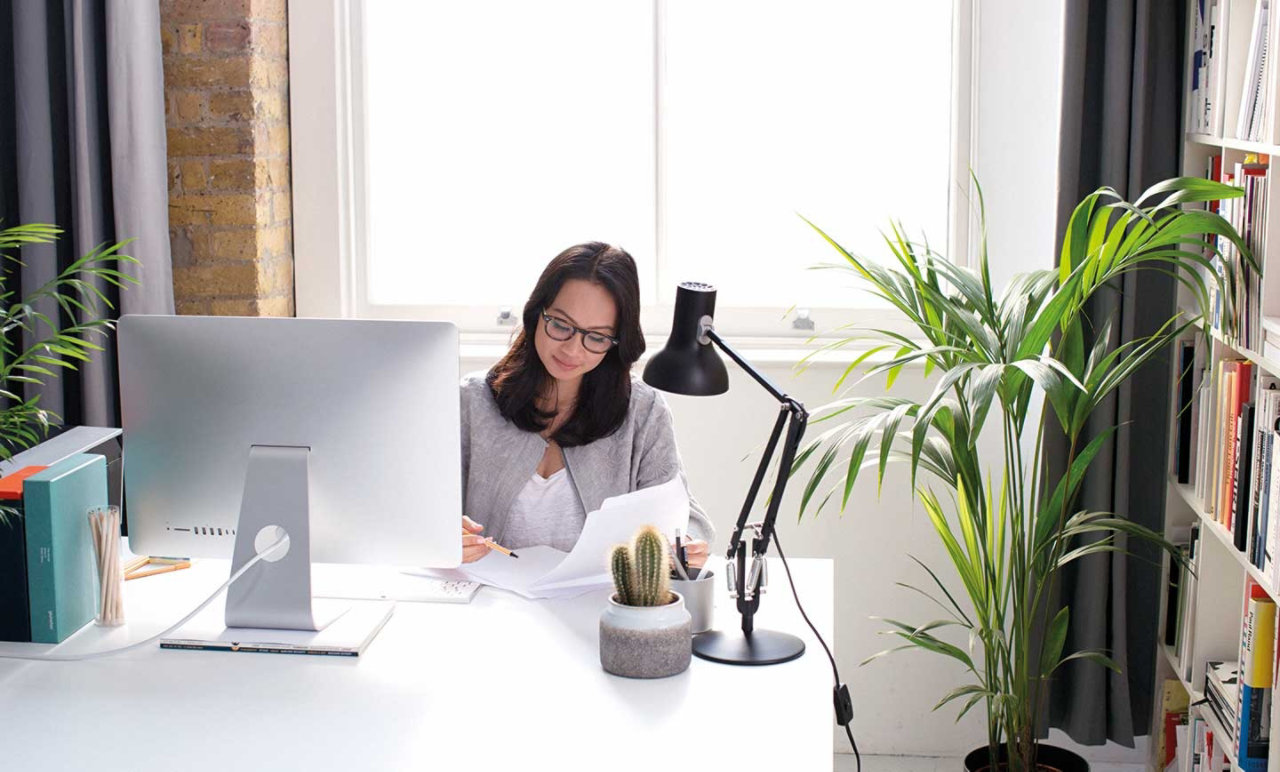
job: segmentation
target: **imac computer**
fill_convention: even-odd
[[[448,322],[126,315],[119,320],[118,341],[124,447],[124,481],[131,551],[143,555],[231,558],[233,572],[284,535],[288,541],[227,588],[226,626],[308,630],[324,627],[312,608],[311,561],[447,568],[460,564],[461,475],[458,331]]]

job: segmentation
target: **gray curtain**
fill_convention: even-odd
[[[38,222],[54,224],[65,230],[57,244],[23,248],[21,272],[5,280],[5,289],[21,293],[42,285],[76,259],[103,243],[134,239],[124,251],[141,262],[125,269],[142,283],[123,292],[104,287],[116,309],[111,316],[127,313],[174,313],[169,245],[163,76],[158,3],[132,0],[0,0],[0,61],[0,221],[7,225]],[[42,406],[59,414],[64,425],[119,426],[115,348],[107,339],[104,350],[88,363],[39,390]],[[44,306],[39,310],[57,319],[57,306]]]
[[[1182,80],[1185,12],[1182,2],[1150,0],[1067,0],[1065,11],[1064,90],[1062,103],[1058,225],[1059,243],[1072,210],[1083,196],[1105,184],[1130,201],[1154,182],[1180,174]],[[1090,663],[1072,663],[1055,681],[1049,707],[1050,724],[1061,728],[1080,744],[1101,744],[1109,740],[1132,746],[1135,736],[1148,733],[1152,707],[1160,593],[1157,549],[1133,539],[1126,546],[1136,555],[1096,555],[1072,564],[1062,581],[1060,601],[1071,604],[1070,648],[1106,649],[1123,669],[1122,675]],[[1095,414],[1094,434],[1111,424],[1122,427],[1086,475],[1078,508],[1117,512],[1158,531],[1163,530],[1171,368],[1167,354],[1139,372]],[[1094,326],[1111,319],[1116,342],[1153,333],[1175,308],[1175,282],[1163,275],[1145,272],[1126,277],[1123,285],[1101,294],[1088,312]],[[1060,474],[1067,449],[1061,435],[1047,438],[1051,469]]]

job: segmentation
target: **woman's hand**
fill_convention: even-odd
[[[462,537],[463,549],[462,563],[470,563],[479,560],[491,551],[488,541],[482,536],[478,535],[484,529],[483,525],[477,523],[467,516],[462,516],[462,528],[465,533]]]
[[[704,540],[689,540],[682,542],[685,552],[687,564],[691,567],[702,568],[705,564],[709,555],[709,544]]]

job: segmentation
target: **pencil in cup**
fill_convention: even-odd
[[[518,559],[519,556],[511,550],[500,545],[488,537],[482,537],[489,546],[490,548],[503,554]],[[474,535],[479,535],[463,530],[462,533],[463,536]]]

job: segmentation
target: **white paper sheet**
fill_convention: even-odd
[[[687,528],[689,501],[686,488],[678,476],[666,483],[604,500],[600,509],[588,514],[581,534],[572,551],[567,554],[546,546],[520,548],[518,560],[495,552],[474,563],[465,565],[459,569],[468,579],[515,592],[527,598],[561,597],[578,594],[613,583],[608,566],[608,556],[614,545],[628,542],[638,528],[651,523],[665,534],[674,535],[675,528]]]

